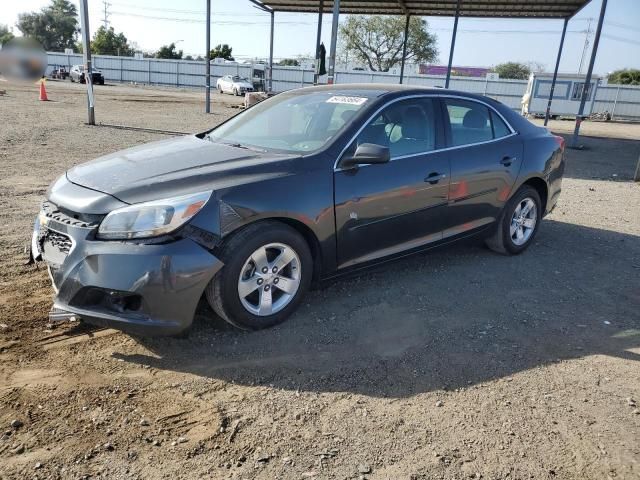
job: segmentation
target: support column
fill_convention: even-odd
[[[88,10],[87,0],[80,0],[81,35],[83,48],[83,59],[85,70],[85,82],[87,86],[88,114],[88,125],[95,125],[94,100],[92,78],[92,64],[90,46],[90,36]]]
[[[607,0],[602,0],[600,14],[594,40],[592,51],[587,74],[582,92],[580,104],[576,119],[574,131],[570,147],[575,148],[577,147],[579,132],[587,96],[590,90],[590,85],[596,56],[602,29],[604,18],[606,12]],[[595,89],[591,93],[595,95]]]
[[[210,55],[211,47],[210,49],[211,11],[211,0],[206,0],[206,49],[205,60],[206,64],[205,71],[205,113],[210,113],[210,90],[211,86],[210,81],[211,81],[210,68]]]
[[[270,11],[270,39],[269,62],[269,74],[268,91],[271,92],[273,91],[273,62],[274,40],[274,11]]]
[[[401,65],[399,84],[403,84],[405,66],[406,54],[410,20],[410,15],[406,15],[405,30],[404,29],[403,45]]]
[[[340,6],[340,0],[334,0],[333,4],[331,41],[330,48],[330,52],[328,66],[327,70],[328,74],[328,84],[334,84],[336,54],[337,42],[338,26]]]
[[[447,72],[445,84],[445,88],[449,88],[451,72],[453,58],[455,46],[459,16],[459,12],[460,8],[461,0],[457,0],[455,17],[450,49]]]
[[[569,18],[565,18],[559,46],[558,53],[551,86],[549,94],[548,103],[547,108],[545,114],[544,126],[546,126],[549,119],[551,106],[555,88],[559,66],[561,58],[565,36]]]
[[[315,57],[316,58],[315,65],[314,79],[313,84],[317,86],[319,79],[320,57],[320,48],[321,40],[322,24],[324,8],[324,0],[320,0],[318,18]]]

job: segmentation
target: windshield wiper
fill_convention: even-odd
[[[218,143],[227,146],[244,149],[263,153],[268,150],[252,146],[243,144],[238,142],[224,142],[213,138],[210,134],[205,137],[210,141],[214,143]]]
[[[258,147],[251,146],[239,143],[235,143],[219,142],[227,146],[244,149],[262,153],[266,151],[266,150],[258,148]]]

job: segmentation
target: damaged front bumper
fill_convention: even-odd
[[[222,262],[201,245],[187,237],[158,244],[96,240],[97,225],[53,217],[42,211],[36,220],[31,245],[33,260],[45,260],[55,290],[54,311],[60,319],[75,317],[91,324],[115,328],[137,335],[173,335],[185,330],[191,325],[198,302],[211,279],[223,266]]]

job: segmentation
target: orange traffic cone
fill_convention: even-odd
[[[45,82],[43,78],[40,82],[40,89],[39,100],[42,101],[48,101],[47,92],[46,94]]]

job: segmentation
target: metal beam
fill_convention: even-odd
[[[464,16],[494,17],[513,18],[549,18],[562,19],[572,16],[590,2],[583,0],[552,2],[548,0],[532,2],[522,2],[522,0],[475,0],[466,3],[460,14]],[[368,14],[378,14],[424,16],[453,16],[455,9],[455,2],[445,2],[441,0],[422,0],[418,2],[410,0],[391,0],[384,2],[362,1],[350,2],[341,9],[341,13]],[[317,0],[263,0],[262,2],[277,11],[298,12],[317,12]]]
[[[587,74],[582,92],[579,109],[576,118],[574,131],[571,143],[571,148],[576,148],[578,140],[581,121],[588,94],[591,94],[595,95],[595,89],[590,88],[591,79],[598,47],[607,6],[607,0],[602,0],[600,14],[594,40],[592,51]]]
[[[206,64],[205,71],[205,113],[210,113],[210,91],[211,87],[210,83],[211,79],[210,70],[210,55],[211,47],[210,49],[211,14],[211,0],[206,0],[206,43],[205,50],[206,48],[205,60]]]
[[[398,0],[398,3],[403,12],[405,16],[409,16],[410,14],[410,13],[404,0]]]
[[[85,68],[85,82],[87,86],[88,114],[88,125],[95,125],[94,99],[93,90],[92,66],[90,46],[90,33],[87,0],[80,0],[81,35],[83,48],[83,60]]]
[[[452,35],[449,57],[448,64],[446,79],[445,84],[445,88],[449,88],[451,72],[453,56],[454,54],[455,45],[460,8],[461,0],[457,0],[455,15],[454,24]]]
[[[557,58],[556,62],[550,90],[549,95],[547,108],[545,114],[544,127],[548,124],[552,102],[553,97],[557,78],[558,71],[562,53],[567,27],[569,19],[567,17],[564,21],[558,52]]]
[[[269,80],[268,91],[271,92],[273,91],[273,63],[274,41],[274,11],[270,11],[270,39],[269,62]]]
[[[404,33],[403,41],[403,45],[401,65],[399,84],[403,84],[405,66],[407,46],[408,34],[409,33],[410,15],[407,15],[406,18]]]
[[[324,8],[324,0],[320,0],[319,6],[318,17],[317,31],[315,55],[316,60],[315,62],[314,85],[317,85],[319,80],[320,56],[320,48],[321,40],[322,24]]]
[[[340,0],[333,0],[332,26],[331,39],[329,60],[328,71],[328,84],[333,84],[335,77],[335,72],[336,50],[337,44],[338,26],[340,7]]]

